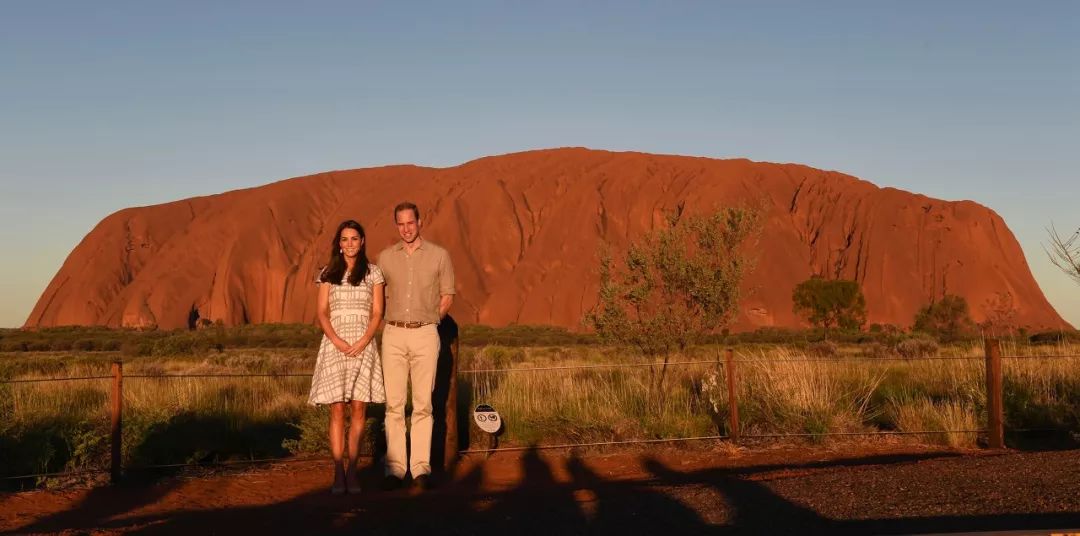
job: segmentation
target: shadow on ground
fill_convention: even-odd
[[[271,505],[222,509],[179,511],[146,515],[127,515],[171,492],[168,486],[157,486],[153,493],[120,487],[95,489],[79,507],[16,529],[20,532],[49,532],[65,530],[116,529],[138,534],[176,533],[367,534],[520,534],[653,533],[690,534],[753,534],[770,533],[887,534],[987,530],[1044,529],[1078,524],[1077,514],[912,517],[897,519],[833,520],[778,495],[756,477],[771,471],[827,469],[865,465],[885,466],[953,456],[948,453],[876,456],[787,465],[765,465],[682,472],[652,457],[644,459],[647,476],[631,480],[612,480],[594,472],[584,460],[570,456],[560,479],[551,462],[533,449],[520,458],[522,477],[509,488],[491,492],[485,485],[484,464],[479,464],[434,490],[415,497],[405,491],[368,493],[360,496],[331,497],[323,490]]]

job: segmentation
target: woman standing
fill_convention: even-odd
[[[367,403],[384,403],[385,399],[382,368],[377,346],[371,342],[382,319],[384,279],[378,267],[367,262],[364,228],[354,220],[346,220],[339,225],[333,243],[329,262],[318,278],[317,316],[323,332],[308,402],[314,405],[330,404],[329,440],[334,464],[334,482],[331,490],[333,494],[358,493],[360,488],[356,470],[359,448],[364,431]],[[351,404],[351,415],[348,433],[348,464],[342,464],[345,445],[345,407]]]

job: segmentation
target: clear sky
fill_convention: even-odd
[[[1080,175],[1080,2],[909,1],[879,2],[384,2],[149,2],[5,1],[0,28],[0,326],[20,326],[67,254],[104,217],[118,209],[225,191],[321,171],[399,163],[451,166],[482,156],[539,148],[570,146],[791,162],[842,171],[875,182],[950,200],[971,199],[996,209],[1019,237],[1035,276],[1055,307],[1075,325],[1080,325],[1080,288],[1051,266],[1039,246],[1051,221],[1066,232],[1080,227]]]

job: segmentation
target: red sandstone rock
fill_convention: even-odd
[[[395,203],[409,198],[422,208],[426,236],[449,249],[457,271],[459,293],[451,313],[461,322],[489,324],[551,324],[577,329],[582,315],[597,299],[597,247],[602,238],[620,248],[649,230],[665,212],[685,200],[689,211],[702,211],[721,204],[764,204],[766,224],[760,240],[758,267],[746,285],[750,293],[737,328],[802,325],[791,309],[792,287],[815,273],[859,280],[866,295],[870,322],[909,326],[918,308],[946,292],[967,297],[977,321],[985,315],[980,305],[1000,292],[1012,293],[1020,324],[1038,328],[1066,327],[1033,279],[1017,241],[998,214],[971,201],[946,202],[890,188],[880,188],[851,176],[798,165],[602,151],[568,148],[488,157],[447,169],[399,166],[332,172],[286,180],[256,188],[120,211],[104,219],[71,253],[30,314],[26,326],[84,325],[186,327],[192,318],[221,319],[227,324],[314,321],[315,311],[314,273],[326,261],[331,236],[340,220],[354,218],[366,225],[371,256],[396,239],[391,212]]]

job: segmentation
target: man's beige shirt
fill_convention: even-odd
[[[448,252],[442,247],[422,239],[418,248],[411,254],[407,253],[404,242],[401,241],[383,250],[378,257],[377,264],[382,271],[386,282],[386,298],[385,319],[390,321],[437,323],[440,319],[438,311],[441,295],[455,295],[455,281],[453,268]]]

